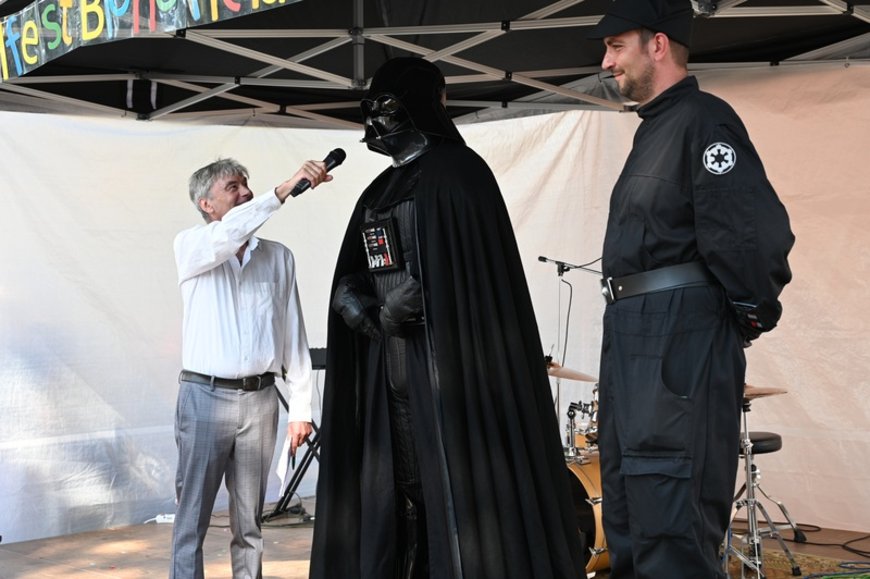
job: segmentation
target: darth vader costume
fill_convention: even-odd
[[[333,307],[328,320],[327,368],[320,439],[322,443],[310,577],[314,579],[359,578],[517,579],[578,578],[583,567],[583,553],[535,318],[510,220],[494,176],[483,160],[465,145],[441,102],[445,80],[436,66],[419,58],[399,58],[387,62],[375,75],[362,105],[368,148],[390,156],[394,163],[367,187],[354,210],[340,250],[333,283]]]

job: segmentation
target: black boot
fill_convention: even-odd
[[[411,500],[406,496],[398,499],[402,502],[398,506],[400,513],[400,533],[404,536],[400,538],[399,550],[397,554],[397,568],[396,579],[415,579],[416,561],[418,548],[417,525],[417,509]]]

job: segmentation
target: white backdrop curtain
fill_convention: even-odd
[[[141,522],[174,509],[175,448],[172,428],[180,357],[180,304],[171,246],[175,233],[201,219],[187,197],[186,180],[193,170],[221,156],[234,156],[250,169],[252,188],[260,194],[290,175],[305,158],[320,158],[337,145],[348,151],[347,162],[334,171],[335,181],[289,202],[259,233],[291,246],[297,257],[301,293],[311,347],[324,347],[328,291],[336,254],[354,199],[388,161],[359,145],[360,132],[279,129],[255,119],[245,127],[205,126],[3,112],[0,148],[0,241],[5,251],[0,276],[0,528],[5,543]],[[709,72],[698,76],[703,88],[726,98],[742,116],[765,163],[770,178],[790,212],[797,241],[791,260],[795,280],[783,293],[785,313],[779,328],[748,350],[748,382],[757,386],[788,388],[788,394],[758,400],[752,407],[749,428],[781,433],[785,448],[759,458],[765,489],[784,501],[797,521],[853,531],[870,529],[870,402],[870,311],[867,304],[870,269],[870,176],[868,172],[870,67],[819,65]],[[540,254],[579,265],[600,255],[609,193],[629,149],[638,118],[632,114],[574,112],[460,126],[465,139],[492,165],[512,215],[535,305],[544,350],[582,373],[597,374],[603,305],[595,275],[575,270],[558,279],[555,266],[537,261]],[[568,401],[591,401],[592,383],[560,382],[560,425]],[[313,495],[316,463],[299,490]],[[270,486],[270,501],[282,493],[276,476]]]

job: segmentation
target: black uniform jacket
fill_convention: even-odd
[[[420,332],[424,349],[422,375],[411,376],[411,405],[428,522],[433,576],[439,579],[579,578],[583,556],[539,335],[511,223],[496,181],[485,161],[463,144],[446,141],[403,168],[385,170],[363,194],[354,211],[338,258],[333,287],[343,275],[366,269],[360,225],[367,196],[375,195],[394,171],[407,171],[409,192],[416,204],[420,280],[424,294],[426,329]],[[333,311],[328,322],[327,368],[321,432],[322,440],[311,573],[313,579],[355,579],[387,560],[396,531],[392,510],[389,434],[372,435],[373,421],[386,425],[384,397],[367,385],[378,382],[378,357],[368,338],[351,331]],[[384,441],[381,448],[371,448],[376,440]]]
[[[791,277],[787,256],[794,242],[786,211],[768,180],[762,164],[741,120],[729,105],[717,97],[699,90],[696,78],[689,76],[637,110],[642,122],[635,135],[633,148],[612,194],[603,254],[605,276],[617,277],[693,261],[703,261],[722,285],[730,301],[755,305],[765,331],[774,328],[782,313],[778,296]]]

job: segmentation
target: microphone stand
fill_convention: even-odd
[[[557,275],[561,278],[565,272],[575,269],[578,269],[583,271],[601,276],[602,272],[588,267],[589,264],[578,265],[558,260],[553,259],[543,256],[538,256],[538,261],[556,264],[557,268]]]
[[[552,259],[545,256],[539,256],[538,260],[542,262],[555,264],[557,268],[557,275],[560,282],[568,285],[570,289],[568,310],[566,314],[565,335],[565,340],[563,345],[561,338],[561,296],[559,296],[557,316],[559,320],[557,335],[557,341],[563,348],[560,363],[564,366],[567,352],[568,323],[570,320],[570,305],[573,298],[573,286],[568,282],[564,280],[564,274],[569,271],[576,269],[596,274],[600,277],[602,273],[588,267],[589,264],[578,265],[559,260]],[[555,409],[557,414],[557,420],[561,409],[561,377],[556,377]],[[572,422],[572,431],[568,435],[569,440],[566,441],[569,447],[573,447],[573,419]]]

